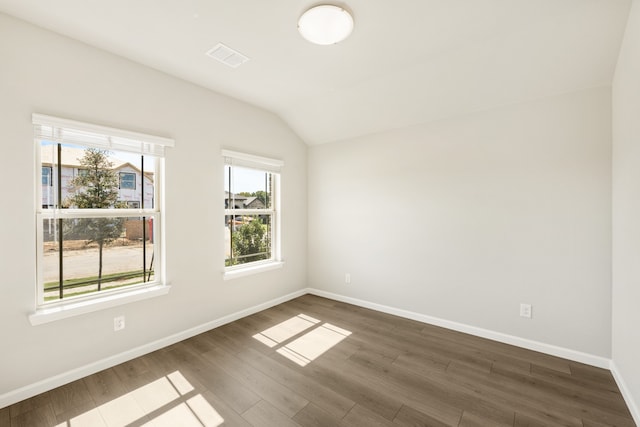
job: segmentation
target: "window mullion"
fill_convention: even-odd
[[[147,226],[146,221],[146,217],[142,215],[142,246],[143,256],[142,260],[143,268],[143,282],[146,282],[147,273],[146,264],[146,230]],[[143,210],[145,208],[144,203],[144,155],[141,155],[141,177],[142,182],[141,195],[141,206]],[[135,185],[134,188],[135,191]]]
[[[231,213],[230,220],[230,225],[229,229],[230,233],[230,259],[233,263],[234,258],[234,254],[233,235],[235,227],[235,215]],[[229,204],[228,208],[231,209],[235,207],[235,202],[232,191],[232,169],[233,168],[229,167],[229,174],[228,181],[229,185],[228,192]]]
[[[59,271],[59,299],[62,300],[64,296],[63,284],[64,282],[64,274],[63,250],[64,244],[63,237],[63,219],[59,218],[57,221],[58,243],[59,263],[58,267]],[[61,157],[62,155],[62,146],[59,142],[57,145],[57,183],[56,208],[61,209],[62,185],[62,167],[61,169],[62,161]]]

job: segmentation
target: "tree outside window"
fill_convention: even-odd
[[[83,157],[79,159],[81,166],[85,172],[74,177],[69,184],[72,195],[67,198],[64,203],[67,207],[83,209],[127,208],[126,202],[118,202],[119,195],[118,188],[118,176],[113,170],[113,163],[108,160],[109,151],[92,148],[87,148]],[[122,235],[124,228],[124,217],[114,218],[79,218],[72,222],[67,233],[73,236],[85,238],[89,243],[95,242],[98,246],[98,274],[97,281],[98,291],[102,286],[103,258],[103,250],[105,245],[110,243]]]

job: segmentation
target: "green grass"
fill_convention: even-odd
[[[144,273],[143,270],[136,270],[136,271],[108,274],[102,275],[101,283],[107,283],[125,279],[129,279],[137,277],[142,277]],[[63,288],[66,289],[82,286],[96,284],[98,283],[98,276],[91,276],[87,277],[63,280]],[[59,289],[59,281],[49,282],[44,284],[44,291]],[[151,270],[151,274],[153,274],[153,270]],[[149,274],[148,270],[145,274]]]
[[[143,273],[142,269],[134,271],[119,273],[104,275],[101,280],[102,290],[110,290],[142,283],[144,282]],[[98,283],[97,276],[72,279],[64,281],[63,286],[65,293],[65,297],[73,297],[91,293],[97,293],[97,289],[78,290],[78,292],[68,293],[68,290],[75,288],[81,288],[87,286],[95,285]],[[56,291],[60,288],[58,282],[47,282],[44,288],[45,291]],[[60,300],[58,292],[56,294],[44,297],[44,301]],[[113,282],[124,280],[129,281],[136,278],[140,278],[140,281],[117,284]],[[150,272],[153,276],[153,270],[146,272],[147,276]],[[109,287],[107,283],[113,283]]]

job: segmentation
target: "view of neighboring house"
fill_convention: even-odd
[[[140,169],[131,163],[110,155],[109,160],[113,165],[113,170],[117,172],[119,183],[119,200],[126,202],[128,208],[152,208],[154,201],[154,174],[150,171],[144,171],[144,186],[143,186],[142,173]],[[70,183],[72,179],[82,173],[83,169],[80,160],[84,155],[85,149],[66,146],[62,146],[61,165],[62,203],[71,194]],[[42,208],[54,208],[56,203],[54,199],[54,187],[57,183],[57,172],[55,168],[55,161],[56,150],[43,146],[41,155],[42,177]],[[144,199],[144,205],[141,204]]]
[[[265,207],[264,202],[257,197],[253,196],[245,196],[238,194],[231,193],[231,197],[229,192],[225,190],[225,209],[264,209]]]
[[[244,207],[248,209],[261,209],[265,208],[263,201],[261,200],[257,197],[247,197],[245,201],[244,202]]]

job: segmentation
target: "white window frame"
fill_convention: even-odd
[[[170,288],[166,281],[164,235],[164,159],[165,147],[174,147],[174,141],[171,139],[33,113],[32,118],[34,126],[35,157],[37,174],[36,178],[35,205],[37,249],[37,274],[35,298],[35,310],[29,317],[31,324],[36,325],[161,295],[168,293]],[[154,227],[154,279],[149,282],[72,297],[51,302],[44,302],[43,263],[43,224],[45,219],[67,219],[88,217],[144,217],[153,219]],[[42,141],[108,150],[124,151],[136,154],[152,156],[156,161],[154,182],[155,188],[153,208],[135,209],[62,209],[58,207],[51,209],[42,209],[41,145]],[[56,182],[55,175],[56,167],[52,166],[52,181]]]
[[[280,268],[285,264],[282,259],[281,236],[281,187],[280,183],[282,170],[285,163],[281,160],[224,149],[222,155],[225,166],[248,168],[271,173],[273,181],[272,205],[271,209],[235,209],[224,208],[224,217],[238,215],[262,215],[267,214],[271,216],[271,258],[232,266],[225,266],[225,256],[222,263],[224,267],[223,278],[226,280]],[[222,194],[224,199],[224,191],[229,190],[225,187]]]

